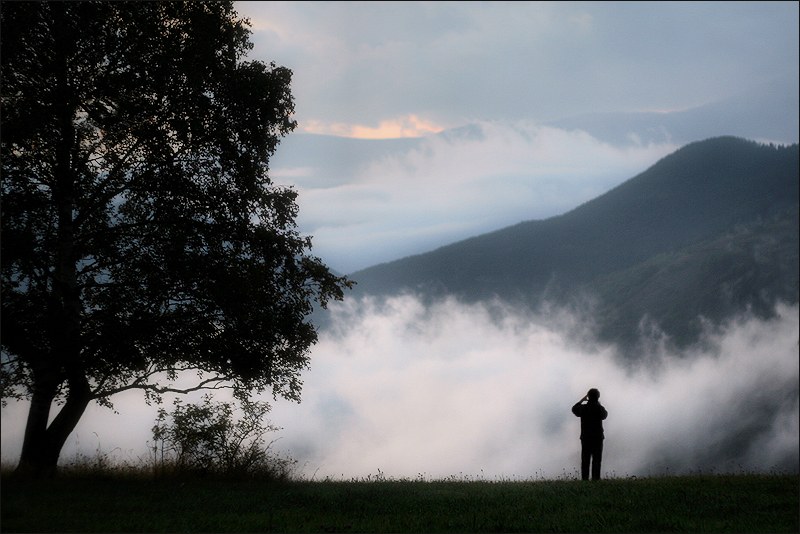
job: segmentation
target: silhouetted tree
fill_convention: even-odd
[[[340,299],[351,282],[333,275],[321,261],[310,254],[310,239],[296,232],[296,191],[273,185],[267,176],[268,162],[281,137],[294,129],[290,69],[242,59],[250,47],[248,21],[239,19],[230,2],[21,2],[2,5],[2,398],[31,399],[19,468],[54,469],[63,444],[92,400],[108,406],[111,395],[130,389],[144,390],[146,401],[160,400],[160,394],[231,386],[240,398],[269,389],[276,396],[299,400],[299,372],[308,365],[308,349],[316,340],[315,328],[306,319],[315,301],[324,306],[330,298]],[[200,377],[191,387],[171,385],[184,370]],[[52,403],[61,408],[48,426]]]

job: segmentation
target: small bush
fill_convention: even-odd
[[[297,462],[288,458],[279,458],[270,451],[273,442],[266,443],[264,437],[265,433],[280,430],[264,419],[270,408],[268,403],[242,401],[241,406],[243,417],[234,422],[234,404],[226,402],[212,402],[211,396],[205,395],[201,404],[183,404],[178,398],[174,402],[174,408],[171,413],[161,408],[152,430],[154,442],[152,448],[155,474],[160,475],[176,474],[211,475],[239,478],[288,479]]]

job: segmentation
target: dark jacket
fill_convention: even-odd
[[[573,414],[581,418],[581,432],[580,439],[604,439],[604,435],[602,421],[607,418],[607,411],[598,401],[592,402],[590,401],[585,404],[577,403],[572,407]]]

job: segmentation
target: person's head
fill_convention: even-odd
[[[587,396],[589,401],[592,402],[597,402],[600,396],[600,391],[595,388],[591,388],[588,392]]]

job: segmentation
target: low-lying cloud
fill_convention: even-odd
[[[339,145],[316,165],[307,145],[294,144],[290,135],[273,158],[271,175],[276,182],[294,185],[299,193],[300,214],[297,220],[301,231],[313,236],[314,250],[329,266],[346,274],[375,264],[426,251],[460,240],[532,219],[542,219],[561,214],[605,192],[641,172],[679,147],[673,144],[618,147],[600,141],[581,131],[567,131],[527,122],[510,123],[483,122],[464,129],[426,137],[411,145],[404,144],[391,151],[391,140],[380,140],[388,149],[374,154],[360,145]],[[352,161],[349,165],[341,165],[342,160]],[[355,153],[341,149],[349,146]]]
[[[584,324],[569,312],[525,313],[498,305],[464,305],[449,299],[427,307],[411,296],[393,298],[380,305],[370,299],[333,305],[331,322],[312,351],[312,367],[306,374],[301,404],[277,401],[269,418],[283,428],[272,448],[298,460],[302,475],[318,479],[364,477],[380,472],[391,477],[558,477],[579,467],[579,422],[569,409],[591,387],[598,387],[608,412],[603,470],[606,475],[659,475],[703,471],[798,470],[798,307],[779,305],[775,319],[741,318],[706,336],[697,347],[676,355],[659,348],[642,359],[649,363],[631,367],[620,361],[614,346],[588,343]],[[145,446],[156,411],[143,405],[140,396],[117,399],[118,416],[103,408],[91,408],[65,448],[64,457],[101,450],[123,460],[147,457]],[[23,403],[3,409],[3,454],[6,459],[18,453],[21,439]]]
[[[608,408],[604,471],[618,476],[689,472],[695,470],[798,469],[798,308],[781,306],[776,320],[743,319],[704,339],[703,347],[682,354],[656,353],[646,358],[649,364],[632,368],[619,361],[614,346],[573,341],[581,322],[567,312],[538,317],[496,306],[458,304],[451,299],[426,308],[415,297],[392,298],[382,307],[369,300],[348,303],[334,311],[334,328],[322,336],[306,381],[303,403],[285,413],[279,408],[275,413],[287,426],[286,442],[301,443],[307,470],[321,476],[365,476],[380,471],[390,476],[537,476],[554,477],[579,467],[579,421],[569,410],[591,386],[601,389],[601,402]]]

